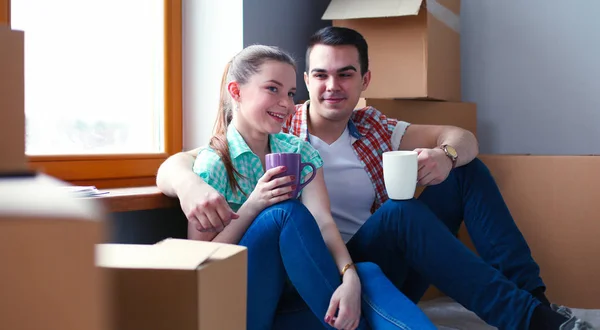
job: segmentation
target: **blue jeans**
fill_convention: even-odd
[[[430,283],[475,313],[488,323],[501,329],[527,329],[532,312],[540,303],[529,292],[544,285],[539,275],[539,270],[523,237],[515,224],[487,167],[476,158],[470,164],[454,169],[443,183],[426,188],[418,199],[402,201],[388,201],[375,212],[347,244],[354,261],[368,261],[376,263],[393,283],[414,302],[418,302]],[[455,236],[463,219],[480,257],[471,252]]]
[[[283,325],[283,329],[306,329],[331,328],[324,320],[331,297],[341,283],[340,275],[334,260],[324,242],[315,220],[309,211],[297,199],[274,205],[262,211],[250,226],[239,244],[248,247],[248,285],[247,318],[248,329],[269,329]],[[435,329],[423,313],[388,280],[378,266],[372,263],[359,264],[358,270],[361,277],[363,298],[363,315],[359,329],[367,329],[371,326],[376,329],[398,329],[405,325],[414,329]],[[287,278],[312,313],[289,314],[281,313],[277,314],[279,302],[286,286]],[[312,325],[305,328],[293,317],[299,317],[300,321]]]

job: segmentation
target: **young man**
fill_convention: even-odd
[[[372,107],[354,110],[362,92],[368,87],[371,77],[368,65],[368,47],[363,37],[354,30],[329,26],[317,32],[309,41],[305,79],[310,95],[310,101],[297,107],[297,112],[285,125],[284,130],[308,140],[320,153],[324,161],[325,180],[330,197],[332,213],[355,262],[370,261],[377,263],[394,284],[416,303],[422,297],[430,282],[493,325],[507,329],[591,329],[586,323],[572,317],[567,309],[553,310],[544,294],[545,287],[527,244],[514,222],[493,179],[485,165],[477,158],[478,144],[472,133],[459,128],[446,126],[414,125],[387,117]],[[159,169],[156,183],[165,194],[180,197],[182,210],[199,231],[221,230],[237,217],[224,199],[191,171],[197,150],[171,156]],[[418,175],[419,184],[427,186],[419,198],[407,201],[389,201],[383,183],[382,152],[401,149],[418,151],[419,168]],[[475,257],[454,237],[463,219],[481,258]]]

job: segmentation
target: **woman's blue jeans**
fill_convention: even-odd
[[[339,271],[331,255],[324,242],[315,220],[310,212],[298,200],[291,200],[270,207],[262,211],[248,229],[239,244],[248,247],[248,274],[247,329],[308,329],[331,328],[324,319],[331,297],[341,283]],[[407,298],[390,282],[377,265],[370,263],[362,263],[357,266],[362,285],[362,317],[359,329],[436,329],[414,303]],[[301,307],[294,311],[278,305],[284,291],[291,284],[302,298]],[[312,313],[303,307],[305,303]]]

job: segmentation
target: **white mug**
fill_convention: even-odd
[[[386,190],[389,198],[395,200],[405,200],[413,198],[416,190],[417,182],[418,163],[417,160],[417,152],[413,151],[391,151],[383,153],[383,171]]]

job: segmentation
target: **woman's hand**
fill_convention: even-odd
[[[343,283],[338,287],[332,296],[328,310],[325,317],[325,321],[330,325],[336,329],[353,330],[357,328],[360,322],[361,310],[361,286],[359,277],[354,269],[348,269],[344,275]],[[335,315],[336,311],[338,311],[337,318]]]
[[[257,214],[266,208],[272,205],[289,199],[293,195],[291,194],[296,188],[296,186],[292,185],[281,187],[283,185],[294,181],[294,176],[288,176],[272,179],[276,175],[280,174],[286,171],[285,166],[280,166],[268,170],[259,180],[255,188],[246,202],[252,209]]]

